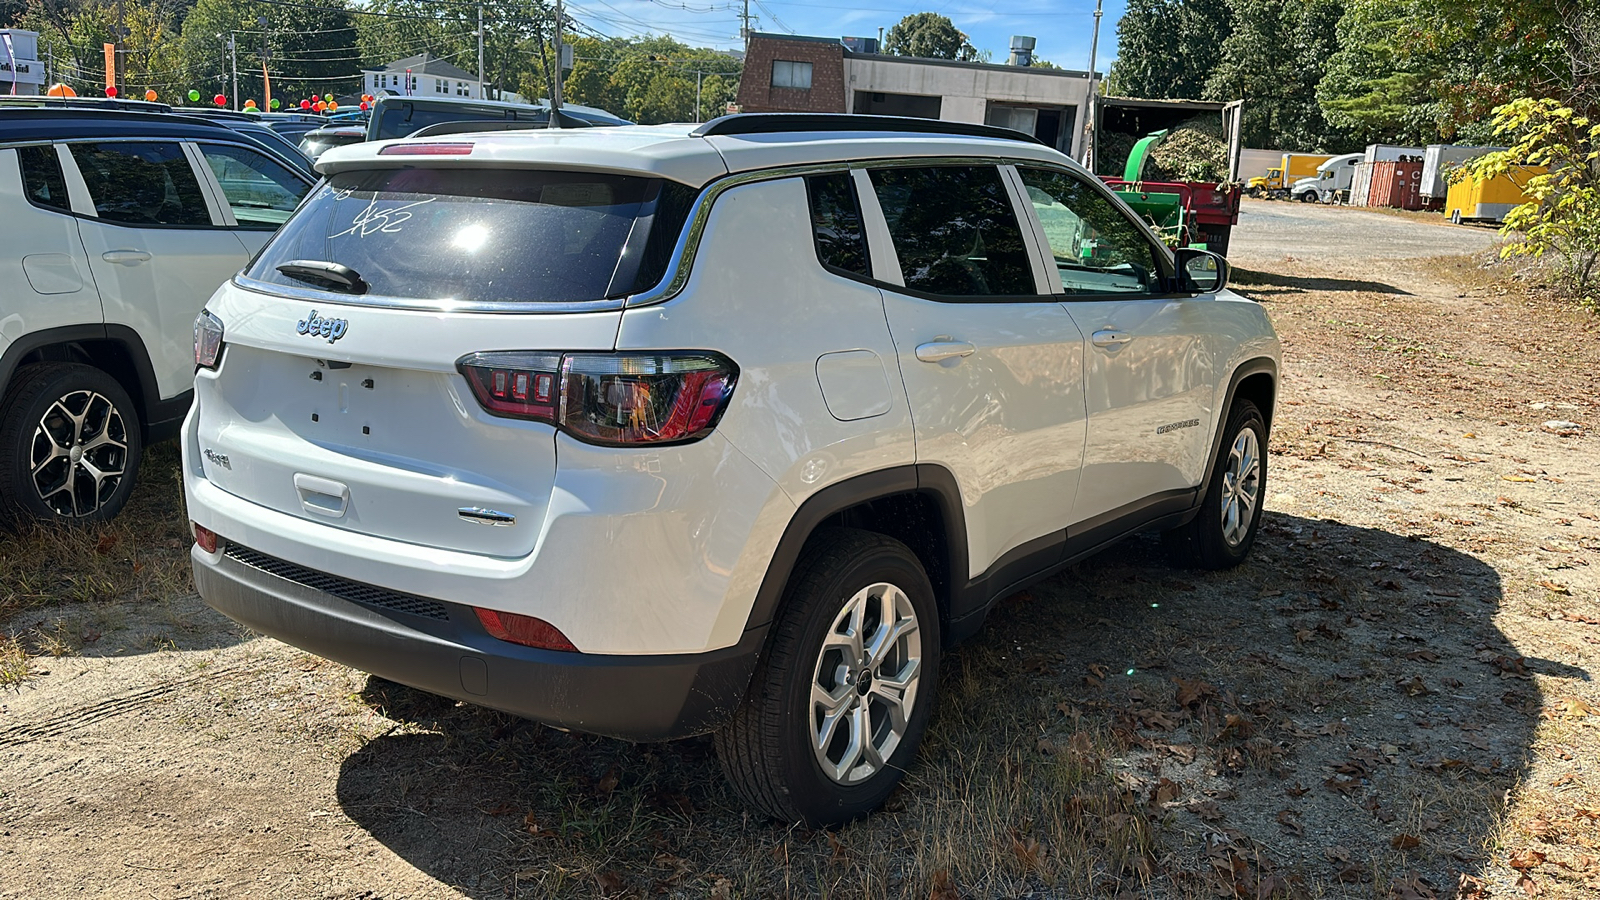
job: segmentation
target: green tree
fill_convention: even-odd
[[[906,16],[889,29],[885,39],[884,49],[887,53],[904,56],[972,61],[982,61],[987,57],[969,42],[967,35],[957,29],[949,18],[933,12],[923,12]]]
[[[96,0],[68,6],[34,0],[16,21],[17,27],[39,32],[39,58],[53,60],[52,79],[67,84],[83,96],[101,96],[105,83],[103,44],[115,41],[118,25],[126,29],[119,58],[119,88],[125,96],[142,96],[146,89],[155,89],[164,98],[186,80],[177,42],[178,28],[173,13],[160,3],[125,0],[119,11],[112,3]]]
[[[1437,142],[1442,135],[1441,106],[1430,91],[1430,64],[1402,50],[1395,37],[1410,26],[1409,16],[1415,0],[1352,0],[1338,24],[1338,49],[1330,58],[1317,90],[1317,102],[1329,124],[1346,131],[1355,142],[1362,145],[1381,142],[1423,144]]]
[[[254,97],[259,105],[265,99],[261,62],[261,45],[266,40],[272,94],[287,107],[312,95],[358,93],[362,84],[354,18],[341,0],[323,0],[325,5],[311,9],[247,0],[199,0],[185,17],[178,51],[182,61],[182,80],[169,88],[162,99],[176,102],[189,89],[200,91],[204,105],[218,92],[230,97],[230,104]],[[226,46],[231,33],[237,42],[238,98],[232,98],[232,62]],[[268,22],[264,30],[259,21],[263,16]]]
[[[699,121],[720,116],[736,95],[741,64],[738,59],[710,49],[694,48],[666,36],[651,36],[639,39],[613,38],[582,38],[574,41],[574,68],[565,83],[565,97],[575,103],[599,107],[629,119],[646,124],[696,121],[696,96],[700,99],[698,117]]]
[[[1328,124],[1317,102],[1317,88],[1328,59],[1337,50],[1337,24],[1342,8],[1341,0],[1231,0],[1235,30],[1222,42],[1220,58],[1205,87],[1205,97],[1217,100],[1244,99],[1243,139],[1246,146],[1288,150],[1338,152],[1352,148],[1351,138]]]
[[[1234,21],[1228,0],[1130,0],[1118,27],[1118,57],[1111,67],[1106,83],[1109,94],[1156,99],[1203,97],[1207,75],[1214,70]]]
[[[1600,258],[1600,125],[1561,101],[1549,98],[1519,98],[1494,110],[1494,134],[1512,142],[1507,151],[1491,153],[1465,166],[1472,177],[1491,178],[1514,175],[1526,181],[1527,202],[1511,210],[1504,222],[1501,233],[1513,239],[1501,247],[1502,256],[1527,255],[1538,257],[1551,253],[1562,261],[1562,274],[1571,292],[1592,307],[1597,303],[1593,295]]]
[[[361,16],[359,46],[366,65],[377,66],[424,52],[474,72],[477,68],[477,6],[458,2],[435,3],[430,0],[373,0],[368,9],[385,15]],[[554,73],[554,58],[550,48],[554,23],[554,7],[540,0],[484,0],[484,70],[491,98],[506,90],[527,90],[530,98],[547,96]]]

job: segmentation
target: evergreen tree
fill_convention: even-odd
[[[958,30],[949,18],[932,12],[923,12],[906,16],[893,26],[885,37],[884,52],[897,55],[927,58],[937,58],[967,61],[980,61],[987,58],[987,54],[979,52],[968,40],[967,35]]]

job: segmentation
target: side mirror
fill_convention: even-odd
[[[1223,257],[1210,251],[1192,248],[1178,248],[1175,253],[1180,292],[1197,294],[1218,292],[1226,287],[1231,267]]]

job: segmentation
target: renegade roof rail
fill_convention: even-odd
[[[1042,144],[1037,138],[1020,131],[1002,127],[960,122],[909,117],[832,113],[745,113],[722,116],[708,121],[690,133],[695,136],[738,135],[830,131],[859,132],[891,132],[982,137]]]

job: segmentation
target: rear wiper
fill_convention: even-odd
[[[317,286],[346,293],[363,294],[367,292],[368,285],[355,270],[338,263],[316,260],[292,260],[276,267],[277,271],[288,277]]]

